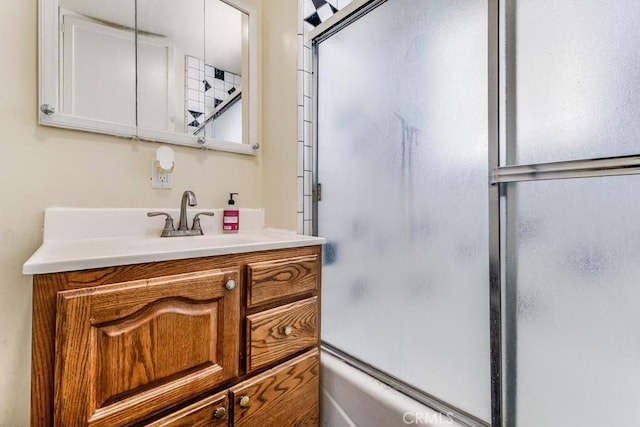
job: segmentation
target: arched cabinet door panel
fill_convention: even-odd
[[[129,424],[199,393],[204,392],[238,375],[240,300],[238,288],[227,284],[241,280],[239,268],[210,270],[59,292],[57,296],[54,417],[56,425],[112,426]]]

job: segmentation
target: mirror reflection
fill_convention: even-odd
[[[135,2],[131,0],[116,0],[112,2],[104,2],[96,0],[60,0],[59,46],[60,50],[60,102],[59,107],[60,113],[132,126],[136,125],[136,51],[134,25],[135,27]]]
[[[209,144],[211,140],[239,143],[248,142],[248,110],[243,87],[248,86],[248,49],[249,15],[222,0],[63,0],[59,0],[59,100],[57,113],[93,123],[102,131],[110,125],[126,135],[127,129],[140,138],[163,141],[172,139],[179,143]]]

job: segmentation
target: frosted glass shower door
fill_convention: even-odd
[[[566,0],[554,2],[514,0],[506,3],[507,71],[506,168],[529,164],[538,172],[531,182],[514,182],[504,185],[506,282],[504,286],[504,370],[506,425],[522,427],[557,426],[640,426],[640,177],[633,170],[621,171],[635,176],[601,176],[596,167],[578,174],[582,162],[601,160],[627,162],[626,156],[640,154],[640,31],[640,3],[636,1]],[[549,166],[561,171],[563,180],[545,173]],[[602,173],[613,175],[621,170]]]
[[[531,1],[512,0],[507,2],[507,79],[511,79],[507,89],[509,113],[513,113],[507,122],[513,126],[507,131],[518,138],[507,150],[509,164],[525,164],[639,154],[640,150],[640,64],[640,32],[637,27],[640,20],[640,2],[633,0],[618,0],[610,2],[595,0]]]
[[[322,337],[325,342],[480,420],[490,420],[487,157],[487,4],[482,1],[390,0],[317,45],[318,75],[318,180],[322,185],[322,200],[318,202],[318,234],[326,238],[323,274]]]
[[[507,379],[513,385],[508,391],[513,411],[509,425],[518,427],[640,425],[640,285],[640,205],[636,196],[640,193],[640,176],[559,180],[510,184],[507,189],[510,200],[510,226],[507,232],[515,235],[507,244],[508,291],[513,302],[509,323],[516,334],[509,336],[511,349],[506,361],[510,366]]]

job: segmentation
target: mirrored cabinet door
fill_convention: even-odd
[[[45,50],[49,58],[54,58],[41,76],[41,97],[44,101],[40,109],[45,116],[54,116],[63,125],[67,124],[85,130],[95,129],[99,131],[110,129],[117,135],[134,135],[136,126],[135,89],[136,83],[135,0],[114,0],[108,3],[97,0],[60,0],[48,13],[50,24],[46,27],[51,31],[44,44],[41,34],[41,50]]]
[[[135,2],[131,0],[115,0],[120,5],[115,9],[103,7],[102,2],[91,5],[95,0],[80,3],[76,0],[61,0],[59,33],[62,64],[60,68],[61,98],[60,107],[63,114],[135,126],[136,122],[135,105],[135,91],[136,69],[134,20],[135,14]]]
[[[137,29],[138,33],[137,46],[138,70],[137,100],[138,124],[138,137],[170,137],[173,133],[177,138],[186,136],[189,107],[186,102],[190,94],[199,90],[203,84],[204,75],[195,74],[190,80],[187,73],[191,62],[190,58],[204,58],[205,35],[204,22],[205,0],[137,0]]]
[[[246,14],[219,0],[209,0],[206,6],[205,15],[205,46],[204,69],[205,73],[204,102],[204,116],[199,126],[206,139],[212,138],[241,144],[243,140],[243,99],[247,98],[242,89],[242,78],[245,74],[243,58],[243,54],[246,50],[246,41],[243,37],[243,30],[247,24]]]

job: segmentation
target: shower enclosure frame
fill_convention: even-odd
[[[513,102],[507,102],[507,94],[515,92],[515,46],[513,42],[515,35],[512,23],[515,18],[515,2],[511,0],[487,0],[487,30],[488,50],[487,54],[488,124],[488,192],[489,284],[490,342],[491,426],[515,425],[516,399],[516,383],[515,366],[507,367],[504,362],[505,357],[514,357],[514,345],[505,345],[510,339],[515,342],[516,328],[514,315],[505,309],[506,265],[504,249],[506,242],[506,197],[503,184],[519,182],[640,174],[640,155],[630,155],[525,164],[507,165],[506,154],[515,124],[516,111]],[[317,130],[318,70],[318,44],[325,40],[388,0],[357,0],[340,11],[333,18],[315,28],[309,35],[312,48],[313,94],[312,102],[313,114],[312,141],[314,157],[313,164],[313,202],[312,206],[313,234],[318,235],[318,203],[321,197],[318,180],[318,134]],[[470,426],[487,426],[485,422],[397,379],[343,352],[331,345],[323,342],[323,350],[335,355],[350,365],[370,375],[394,389],[440,412],[449,414],[457,421]]]

